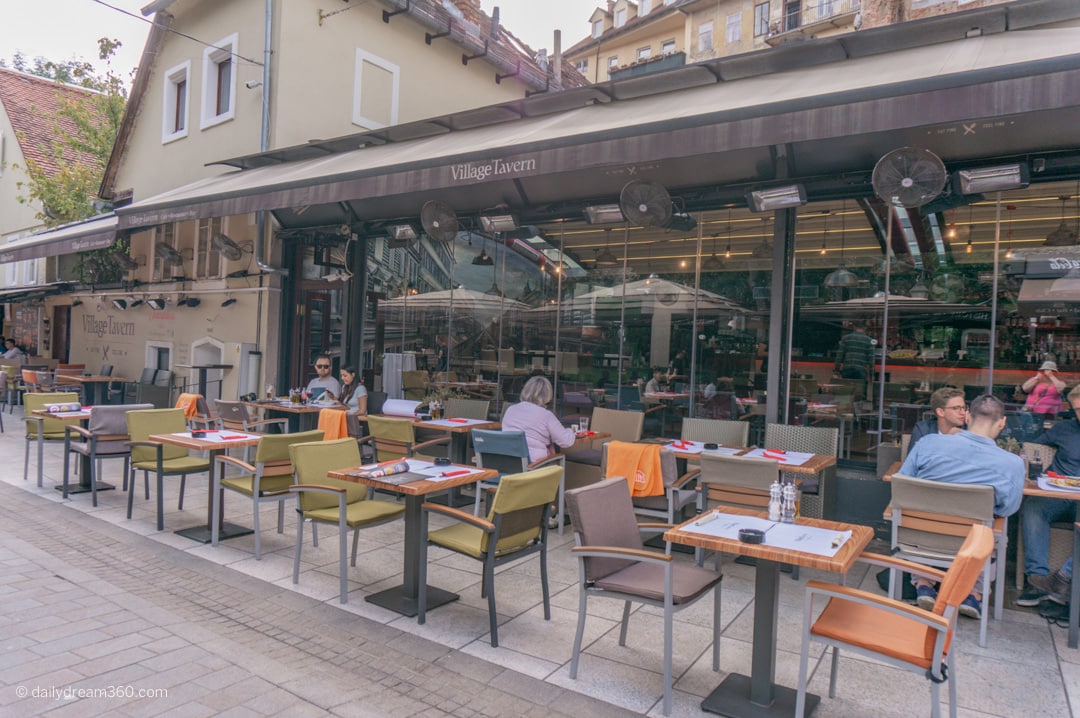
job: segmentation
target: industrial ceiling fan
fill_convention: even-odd
[[[453,240],[457,235],[459,224],[457,216],[452,207],[445,203],[437,200],[428,200],[421,208],[421,224],[424,230],[432,240],[445,243]]]

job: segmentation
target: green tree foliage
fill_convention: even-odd
[[[22,203],[38,202],[41,208],[36,217],[50,227],[90,217],[98,212],[98,190],[119,129],[127,99],[127,90],[123,79],[111,70],[111,59],[121,44],[117,39],[101,38],[98,42],[100,59],[106,66],[105,73],[99,73],[92,64],[81,60],[71,60],[59,63],[36,57],[32,62],[17,52],[11,61],[14,69],[54,80],[58,83],[86,88],[94,93],[80,97],[60,96],[57,116],[46,118],[52,121],[52,138],[48,146],[40,148],[51,161],[51,166],[29,157],[24,160],[28,179],[18,183],[18,188],[26,193],[17,198]],[[110,257],[112,249],[83,253],[78,269],[81,280],[92,282],[116,281],[123,272]]]

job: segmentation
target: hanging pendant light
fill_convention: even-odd
[[[842,205],[841,214],[841,249],[839,266],[825,277],[824,282],[825,287],[840,288],[848,288],[857,286],[858,282],[858,277],[846,268],[844,258],[846,246],[846,199]]]
[[[605,229],[605,245],[604,250],[597,255],[595,262],[596,266],[601,267],[610,267],[617,266],[619,262],[618,258],[611,252],[609,246],[611,229]]]
[[[1012,259],[1014,256],[1012,245],[1013,239],[1013,212],[1017,209],[1016,205],[1007,205],[1006,208],[1008,215],[1007,246],[1003,256],[1004,259]]]
[[[702,263],[702,269],[708,271],[715,271],[723,269],[725,263],[724,260],[718,257],[716,251],[716,246],[718,235],[714,235],[713,240],[712,255]],[[728,221],[726,229],[727,237],[727,250],[725,254],[725,259],[730,258],[731,254],[730,246],[731,228],[731,211],[729,208],[728,213]]]
[[[1043,243],[1043,246],[1071,246],[1076,244],[1078,238],[1077,231],[1067,225],[1065,219],[1065,210],[1066,202],[1071,198],[1067,195],[1058,196],[1062,203],[1061,210],[1061,220],[1060,225],[1051,232]]]
[[[921,274],[909,291],[909,296],[914,299],[928,299],[930,292],[923,280],[923,276]]]

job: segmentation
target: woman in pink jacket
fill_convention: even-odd
[[[1062,408],[1061,392],[1065,389],[1065,383],[1056,376],[1057,366],[1054,361],[1045,361],[1039,368],[1036,374],[1022,384],[1021,389],[1028,394],[1025,404],[1025,408],[1035,413],[1051,416],[1056,415]]]

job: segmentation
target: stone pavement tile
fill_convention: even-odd
[[[14,685],[31,683],[38,677],[59,669],[66,668],[81,663],[83,659],[71,653],[60,653],[46,657],[40,657],[11,667],[0,672],[0,685]]]
[[[72,669],[88,677],[101,675],[125,667],[140,664],[155,655],[139,647],[121,650],[72,666]]]
[[[110,639],[104,639],[98,642],[73,650],[76,654],[87,659],[96,659],[120,651],[139,646],[148,642],[148,638],[136,633],[117,636]]]
[[[155,715],[159,718],[204,718],[217,715],[215,710],[197,701],[189,701]]]

